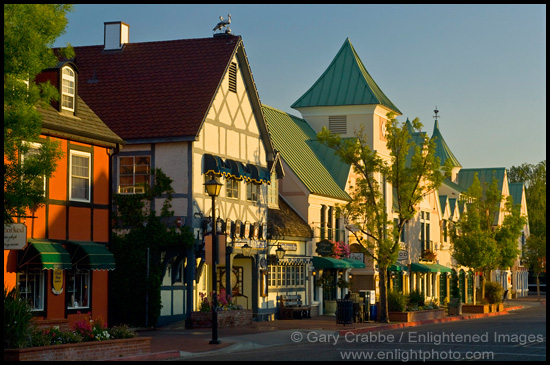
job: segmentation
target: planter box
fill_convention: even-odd
[[[490,311],[493,312],[500,312],[504,311],[504,307],[503,303],[499,303],[495,304],[490,304]]]
[[[400,312],[388,312],[390,322],[413,322],[425,320],[445,318],[445,311],[444,307],[439,309],[425,310],[420,311]]]
[[[465,313],[489,313],[490,309],[490,305],[488,304],[462,304],[462,312]]]
[[[248,325],[252,323],[252,311],[247,309],[242,310],[222,311],[217,312],[218,322],[218,328],[231,327],[236,327]],[[192,328],[212,328],[212,312],[191,312],[191,324]]]
[[[4,361],[79,361],[102,360],[148,353],[150,353],[150,345],[151,337],[136,337],[134,338],[86,342],[71,344],[34,347],[18,349],[4,349]]]

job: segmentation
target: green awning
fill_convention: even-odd
[[[411,271],[422,272],[428,273],[429,272],[452,272],[452,270],[442,265],[436,264],[428,264],[412,263],[411,266]]]
[[[395,263],[397,264],[391,265],[392,266],[388,267],[388,271],[408,271],[408,269],[407,265],[402,265],[404,264]]]
[[[338,259],[330,257],[324,257],[314,256],[312,258],[312,262],[315,268],[318,269],[333,268],[337,269],[360,268],[364,268],[364,264],[359,261],[351,259]]]
[[[250,172],[249,176],[244,178],[248,181],[246,182],[251,182],[257,184],[270,184],[270,175],[269,170],[261,166],[259,166],[252,164],[247,164],[246,169]]]
[[[341,259],[351,264],[352,266],[352,268],[365,268],[365,264],[362,262],[361,261],[349,258],[345,258]]]
[[[107,249],[105,245],[97,243],[85,241],[67,241],[67,250],[70,254],[70,258],[74,266],[79,269],[96,270],[115,270],[115,262],[113,254]]]
[[[210,154],[204,154],[203,174],[208,175],[213,175],[219,177],[225,174],[229,174],[231,169],[227,167],[219,156],[214,156]]]
[[[63,248],[61,244],[50,241],[46,239],[28,239],[28,245],[25,250],[23,250],[19,257],[19,267],[23,267],[26,266],[30,268],[47,269],[53,270],[54,269],[60,269],[67,270],[72,268],[70,256],[68,252]]]

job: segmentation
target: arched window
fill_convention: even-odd
[[[61,101],[62,109],[68,110],[74,112],[75,100],[75,74],[73,70],[69,67],[64,67],[62,70],[62,80]]]

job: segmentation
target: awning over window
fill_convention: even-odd
[[[407,265],[405,265],[397,263],[393,265],[392,264],[389,268],[388,266],[388,271],[399,271],[397,272],[404,271],[408,271],[408,269]]]
[[[436,264],[428,264],[412,263],[411,266],[411,271],[428,273],[430,272],[434,273],[435,272],[451,272],[453,271],[449,268],[442,265]]]
[[[229,172],[229,169],[225,165],[223,161],[220,157],[209,154],[204,154],[204,158],[203,173],[206,175],[214,175],[218,177],[223,175],[225,173]]]
[[[72,268],[70,256],[68,252],[63,248],[61,244],[50,241],[46,239],[28,239],[28,247],[19,254],[19,267],[27,266],[28,268],[49,269],[60,269],[67,270]]]
[[[71,261],[76,268],[91,270],[115,270],[115,262],[113,254],[109,251],[105,245],[98,243],[83,241],[67,241],[67,251],[69,252]]]
[[[322,257],[314,256],[312,258],[312,262],[315,268],[317,269],[334,268],[338,269],[359,268],[364,268],[365,264],[357,260],[349,259],[338,259],[330,257]]]
[[[270,184],[270,173],[268,169],[264,167],[251,164],[244,164],[241,162],[230,159],[223,160],[221,157],[208,154],[204,154],[203,174],[208,175],[213,175],[217,177],[223,176],[226,178],[232,178],[240,181],[244,180],[248,182],[259,184]]]

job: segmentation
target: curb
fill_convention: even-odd
[[[344,335],[348,333],[361,333],[402,328],[413,327],[430,324],[443,323],[466,320],[497,316],[504,315],[508,315],[508,312],[514,310],[522,309],[523,306],[508,307],[504,311],[498,312],[485,313],[448,317],[438,319],[434,319],[421,321],[411,322],[395,323],[387,325],[383,325],[374,327],[360,328],[345,330],[339,330],[337,331],[339,335]]]

